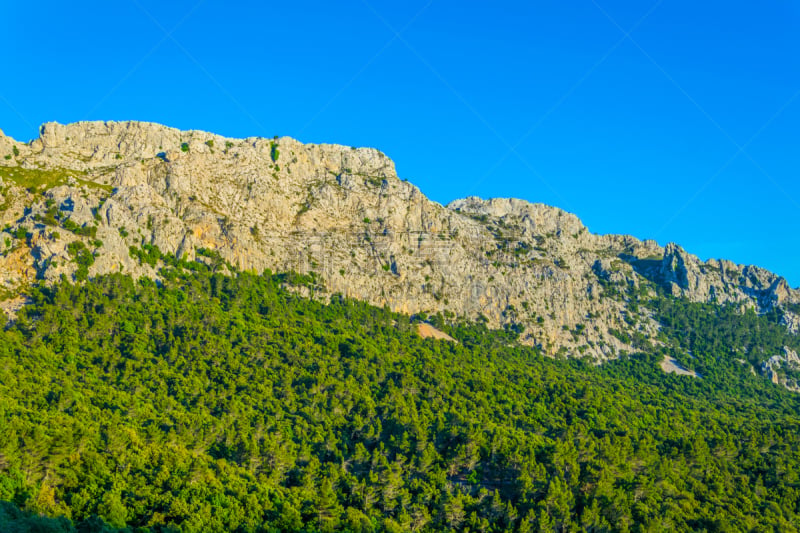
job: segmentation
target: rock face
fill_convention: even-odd
[[[731,303],[763,310],[800,303],[800,293],[776,275],[759,268],[712,260],[704,263],[672,243],[664,247],[628,236],[591,234],[574,215],[553,207],[512,199],[462,198],[445,207],[427,199],[416,187],[398,178],[392,161],[378,150],[304,144],[289,138],[230,139],[199,131],[184,131],[142,122],[86,122],[67,125],[43,124],[39,138],[25,145],[0,134],[1,218],[6,228],[0,248],[0,284],[8,298],[15,296],[18,288],[34,281],[117,272],[156,277],[157,269],[131,255],[130,249],[152,244],[165,253],[192,260],[200,249],[211,249],[241,269],[316,272],[329,293],[340,293],[407,313],[425,312],[485,319],[490,326],[521,329],[523,342],[541,346],[546,352],[612,358],[630,347],[634,333],[652,335],[658,327],[645,312],[628,308],[625,296],[632,290],[649,290],[648,279],[692,300]],[[787,311],[784,320],[797,332],[798,317]]]
[[[794,392],[800,392],[800,387],[795,379],[790,378],[784,375],[780,372],[781,368],[795,372],[800,371],[800,358],[796,352],[785,346],[782,354],[772,356],[762,364],[762,374],[776,384],[781,385]]]

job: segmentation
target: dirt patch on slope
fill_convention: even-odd
[[[445,340],[453,342],[459,342],[453,338],[440,330],[427,323],[419,323],[417,326],[417,331],[420,336],[424,338],[433,338],[441,340]]]
[[[689,370],[684,368],[678,363],[676,359],[669,357],[665,357],[660,364],[661,369],[666,373],[675,373],[679,375],[686,375],[698,378],[701,376],[694,371]]]

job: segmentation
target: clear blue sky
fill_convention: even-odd
[[[638,2],[611,0],[488,2],[437,0],[316,2],[157,2],[150,0],[59,2],[44,0],[34,5],[6,1],[0,21],[0,43],[4,58],[0,79],[0,128],[21,141],[35,137],[40,122],[138,119],[241,137],[288,135],[303,141],[377,147],[395,159],[399,173],[440,203],[471,194],[487,197],[512,196],[559,206],[577,214],[594,233],[627,233],[665,243],[673,240],[703,258],[714,257],[761,265],[787,277],[793,287],[800,282],[800,0],[759,2],[666,0]]]

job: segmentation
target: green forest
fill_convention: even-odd
[[[659,296],[635,296],[663,325],[658,342],[638,341],[639,352],[599,366],[579,359],[547,357],[534,348],[519,345],[516,331],[490,331],[480,323],[434,321],[459,343],[419,338],[412,318],[335,295],[325,302],[299,296],[297,286],[314,287],[314,277],[288,274],[229,272],[197,262],[173,264],[162,270],[159,282],[111,274],[82,283],[30,288],[31,302],[0,335],[0,525],[2,531],[160,532],[397,531],[796,531],[800,526],[800,403],[797,396],[750,372],[750,365],[799,342],[778,325],[778,318]],[[699,371],[701,378],[664,374],[657,365],[666,354]]]

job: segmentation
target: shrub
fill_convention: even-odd
[[[139,249],[133,246],[129,247],[129,255],[134,258],[138,259],[140,263],[148,264],[152,267],[155,267],[158,261],[164,258],[164,257],[159,248],[155,245],[145,244]]]
[[[67,247],[68,254],[73,258],[73,262],[77,264],[78,268],[74,275],[76,281],[86,280],[88,277],[88,269],[94,262],[94,256],[86,247],[84,243],[80,241],[72,241]]]
[[[181,144],[181,151],[184,152],[188,152],[189,150],[189,144],[185,142]]]
[[[77,235],[90,237],[92,238],[96,237],[97,226],[80,226],[76,223],[70,219],[62,220],[61,226],[65,229]]]

